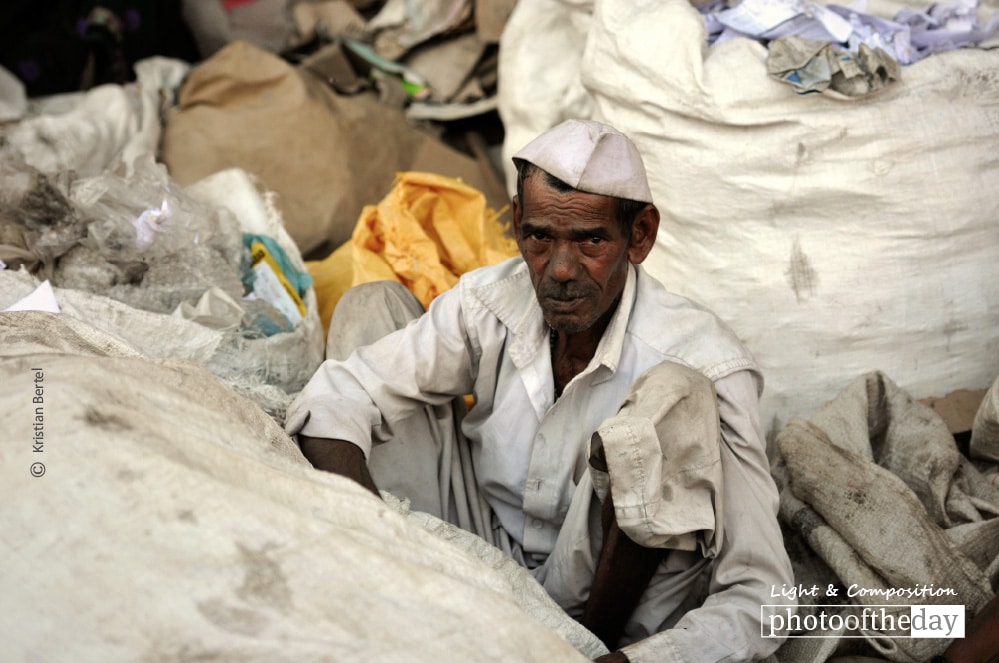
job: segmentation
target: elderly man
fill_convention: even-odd
[[[638,150],[624,134],[597,122],[570,120],[539,136],[513,158],[519,170],[512,222],[522,257],[468,273],[426,311],[398,284],[372,284],[351,290],[339,305],[331,325],[327,360],[288,412],[287,430],[297,436],[304,455],[318,468],[350,476],[377,493],[376,486],[410,499],[413,505],[482,535],[528,568],[559,605],[598,635],[611,649],[605,661],[742,661],[762,657],[775,650],[780,640],[761,637],[762,604],[788,602],[771,596],[793,580],[776,518],[777,492],[768,470],[757,407],[762,380],[750,355],[715,315],[666,290],[640,267],[655,242],[660,219]]]

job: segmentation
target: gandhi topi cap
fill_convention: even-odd
[[[626,136],[611,126],[590,120],[569,119],[538,136],[512,157],[514,161],[525,160],[581,191],[649,203],[653,202],[642,157],[633,142]]]

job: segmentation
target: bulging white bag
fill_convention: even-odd
[[[793,416],[809,414],[858,374],[881,369],[917,398],[988,385],[999,371],[999,290],[994,287],[999,261],[999,87],[995,83],[999,52],[968,49],[934,55],[902,70],[902,79],[876,94],[850,99],[830,93],[802,96],[766,75],[766,48],[753,40],[737,39],[707,49],[703,19],[686,0],[644,1],[606,0],[574,5],[551,0],[546,25],[557,25],[558,40],[584,43],[577,80],[561,80],[540,91],[524,83],[532,73],[549,65],[551,54],[523,46],[544,39],[533,26],[540,22],[534,3],[519,3],[502,42],[500,109],[508,132],[503,154],[509,156],[540,132],[567,116],[587,117],[611,124],[631,136],[644,156],[654,197],[663,217],[657,244],[644,266],[670,289],[706,305],[728,322],[757,358],[768,382],[761,409],[773,432]],[[571,77],[572,67],[563,62],[556,69]],[[539,110],[539,119],[529,121],[531,107]]]

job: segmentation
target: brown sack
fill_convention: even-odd
[[[335,246],[348,239],[364,203],[379,199],[391,185],[397,171],[404,170],[425,135],[408,125],[400,112],[380,104],[373,94],[339,98],[310,73],[293,68],[280,58],[246,42],[234,42],[194,69],[180,92],[178,105],[171,111],[164,130],[162,159],[173,177],[184,186],[226,168],[239,167],[259,177],[261,187],[275,192],[288,231],[305,255],[326,241]]]

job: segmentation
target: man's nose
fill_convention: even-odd
[[[579,258],[572,243],[570,242],[556,242],[554,246],[549,265],[549,275],[554,279],[562,282],[576,280],[578,276],[580,267]]]

